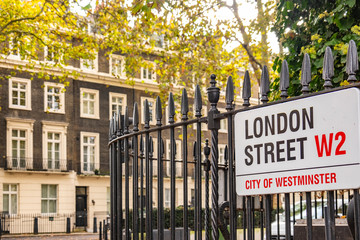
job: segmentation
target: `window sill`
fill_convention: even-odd
[[[9,109],[15,109],[20,110],[31,111],[32,110],[31,107],[27,107],[17,106],[11,105],[10,104]]]

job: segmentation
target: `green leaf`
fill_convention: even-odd
[[[82,7],[81,6],[82,10],[86,11],[92,8],[90,3],[88,4],[86,6]]]
[[[346,0],[346,2],[345,2],[350,8],[354,7],[354,6],[356,2],[355,0]]]

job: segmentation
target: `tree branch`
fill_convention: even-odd
[[[7,27],[12,24],[16,23],[17,22],[29,20],[33,20],[40,16],[43,12],[46,4],[47,4],[47,1],[45,1],[39,12],[34,16],[32,17],[25,17],[17,19],[12,20],[7,23],[2,27],[0,28],[0,32],[1,32]]]

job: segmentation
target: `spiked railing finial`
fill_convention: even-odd
[[[188,98],[186,89],[184,88],[182,92],[181,108],[182,120],[182,121],[186,121],[188,118],[187,114],[188,114],[189,109],[188,104]]]
[[[227,81],[226,90],[226,110],[228,110],[229,111],[234,109],[233,100],[234,102],[234,87],[233,80],[231,76],[229,76]]]
[[[331,89],[333,86],[331,80],[334,75],[334,62],[331,48],[330,47],[326,47],[325,54],[323,62],[323,71],[322,76],[324,80],[325,81],[323,86],[324,86],[325,89]]]
[[[242,95],[243,101],[243,106],[247,107],[250,106],[250,100],[249,102],[251,95],[251,89],[250,78],[248,70],[246,70],[245,73],[243,83]]]
[[[266,103],[268,102],[268,98],[267,94],[269,93],[270,89],[270,85],[269,74],[267,66],[264,65],[262,71],[260,86],[261,94],[261,101],[262,103]]]
[[[162,118],[162,111],[161,100],[159,96],[157,96],[156,101],[156,117],[157,121],[156,125],[159,126],[163,125],[162,124],[161,122]]]
[[[129,133],[129,121],[128,110],[128,106],[125,107],[124,122],[124,132],[125,134]]]
[[[168,106],[168,119],[169,117],[168,122],[171,123],[169,124],[174,123],[175,109],[174,100],[172,92],[169,93]]]
[[[139,123],[138,105],[136,101],[134,104],[133,115],[133,131],[135,132],[139,131],[138,125]]]
[[[196,85],[195,92],[194,109],[195,107],[195,117],[201,118],[200,117],[202,116],[201,112],[202,106],[202,98],[201,94],[200,87],[199,85]]]
[[[219,100],[220,94],[220,90],[217,86],[216,88],[216,75],[214,74],[212,74],[210,78],[211,78],[210,82],[210,86],[211,87],[207,88],[208,99],[210,103],[211,107],[210,111],[217,111],[217,104]]]
[[[354,41],[352,40],[350,40],[347,54],[346,65],[346,71],[348,75],[348,79],[347,79],[349,83],[353,83],[357,80],[355,75],[359,68],[358,54],[356,45]]]
[[[145,123],[144,128],[146,129],[150,128],[150,113],[148,100],[146,98],[144,108],[144,121]]]
[[[280,95],[282,99],[286,99],[288,97],[287,90],[289,86],[289,75],[288,64],[286,60],[284,59],[282,63],[282,67],[280,75],[280,87],[281,93]]]
[[[311,81],[311,67],[310,58],[308,53],[305,53],[302,64],[301,74],[301,78],[302,90],[301,90],[303,94],[308,94],[310,91],[308,86]]]

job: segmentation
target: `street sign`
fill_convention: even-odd
[[[318,95],[240,112],[235,115],[235,147],[236,169],[236,187],[238,195],[250,195],[284,193],[289,192],[312,191],[360,188],[360,130],[359,126],[360,104],[360,90],[356,88],[342,90]]]

